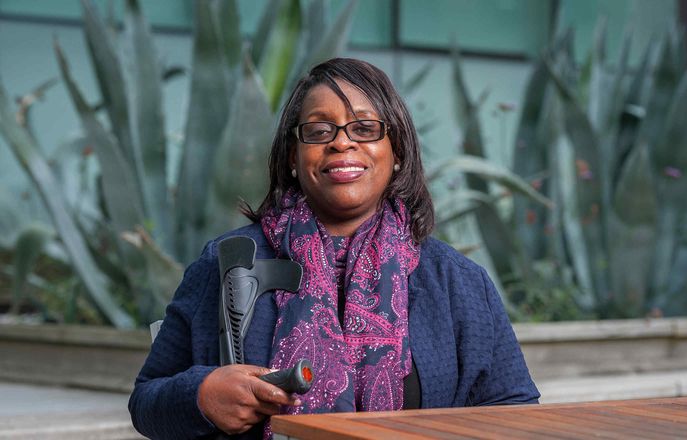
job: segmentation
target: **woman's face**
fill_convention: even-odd
[[[311,208],[332,235],[352,235],[358,227],[377,210],[382,196],[391,179],[394,163],[394,156],[388,136],[373,142],[356,142],[349,139],[342,128],[334,140],[325,144],[306,144],[299,141],[291,154],[291,167],[296,169],[299,182]],[[314,86],[305,97],[299,123],[326,121],[341,126],[357,119],[381,119],[366,96],[347,82],[337,80],[338,85],[349,100],[355,114],[351,114],[350,110],[334,91],[324,84]]]

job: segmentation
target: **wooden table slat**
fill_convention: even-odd
[[[615,439],[626,439],[630,433],[623,430],[618,431],[615,429],[611,431],[607,431],[603,425],[598,424],[590,424],[588,420],[582,420],[578,417],[574,417],[550,412],[545,414],[540,414],[536,412],[527,414],[528,419],[540,419],[544,422],[555,423],[562,427],[566,427],[568,431],[574,438],[585,437],[595,437]]]
[[[424,438],[528,439],[526,440],[603,438],[610,439],[638,438],[653,440],[687,438],[687,397],[648,399],[569,404],[529,405],[463,408],[448,408],[391,412],[323,414],[303,416],[273,416],[272,420],[273,432],[304,440],[324,439],[329,440],[375,439],[412,440]]]
[[[670,426],[662,426],[658,424],[648,423],[633,423],[637,419],[627,417],[614,411],[608,411],[600,409],[595,410],[586,409],[577,411],[566,409],[566,413],[571,413],[577,416],[586,423],[600,423],[610,429],[617,431],[623,431],[629,429],[636,434],[646,438],[664,438],[669,435],[674,431]]]
[[[418,423],[414,420],[412,422],[403,418],[385,418],[381,419],[366,419],[365,424],[375,425],[396,430],[401,430],[407,432],[437,439],[469,439],[474,438],[471,432],[466,432],[460,429],[456,430],[448,431],[437,425],[432,423],[425,425]]]
[[[460,424],[479,428],[482,438],[507,438],[518,437],[531,439],[533,440],[538,439],[543,440],[552,438],[550,433],[537,432],[536,430],[523,429],[515,426],[505,426],[493,423],[493,420],[478,414],[472,414],[466,418],[461,418]],[[452,423],[457,426],[456,419],[446,415],[442,415],[435,418],[443,421],[448,424]]]
[[[472,419],[467,423],[457,424],[456,420],[445,415],[433,415],[426,417],[415,416],[410,418],[395,418],[401,421],[407,423],[417,424],[429,427],[435,427],[435,429],[453,433],[472,436],[474,438],[493,438],[497,436],[509,435],[513,435],[513,429],[508,429],[495,425]],[[537,434],[533,434],[532,439],[545,438]]]
[[[670,422],[680,422],[687,423],[687,411],[669,408],[659,409],[654,409],[650,407],[642,408],[623,407],[615,410],[620,413],[634,415],[639,417],[643,420],[648,419],[646,418],[657,420],[664,420]]]
[[[374,426],[357,421],[327,417],[327,415],[298,415],[296,416],[276,416],[271,418],[273,432],[297,438],[308,439],[321,439],[326,431],[327,440],[374,439],[394,438],[396,440],[417,440],[425,437],[390,429]]]
[[[520,436],[522,438],[537,433],[545,434],[548,438],[563,439],[569,439],[573,438],[569,432],[555,427],[548,423],[533,424],[531,420],[523,415],[510,412],[504,412],[498,415],[485,413],[480,416],[487,420],[491,421],[491,423],[503,426],[507,426],[526,433],[526,435]],[[514,436],[518,432],[514,432]]]

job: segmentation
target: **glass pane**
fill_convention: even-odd
[[[404,45],[439,48],[448,48],[455,39],[462,49],[490,52],[535,55],[547,42],[552,1],[548,0],[428,0],[424,1],[410,0],[401,0],[401,43]]]
[[[390,47],[392,42],[391,20],[392,20],[391,4],[392,0],[367,0],[358,2],[354,13],[353,22],[349,36],[349,43],[356,46],[383,47]],[[336,15],[347,2],[343,0],[333,0],[330,12],[330,22],[333,21]]]
[[[28,16],[78,20],[82,15],[81,3],[76,0],[0,0],[0,13]],[[163,26],[191,28],[193,3],[183,0],[141,0],[141,6],[146,17],[151,24],[157,26]],[[94,0],[96,6],[105,16],[111,4],[115,17],[122,18],[124,7],[124,1]]]
[[[645,49],[651,38],[662,35],[664,31],[677,22],[677,3],[673,0],[632,1],[622,0],[561,0],[560,4],[563,24],[567,26],[572,26],[575,31],[575,39],[576,57],[578,61],[584,60],[592,46],[596,26],[600,17],[607,17],[607,53],[610,60],[615,61],[618,56],[624,33],[629,28],[632,33],[632,43],[631,60],[636,63]]]

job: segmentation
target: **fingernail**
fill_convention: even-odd
[[[294,402],[294,406],[298,406],[302,405],[302,401],[300,399],[296,399]]]

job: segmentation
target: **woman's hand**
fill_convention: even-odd
[[[268,416],[279,413],[279,405],[300,405],[300,401],[289,395],[279,388],[260,379],[259,376],[270,373],[271,369],[249,365],[241,365],[237,364],[220,367],[208,375],[201,384],[199,390],[198,404],[204,415],[220,429],[229,434],[243,433]]]

